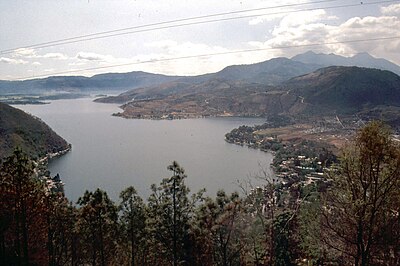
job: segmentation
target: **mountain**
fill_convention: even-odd
[[[49,153],[53,153],[68,149],[69,147],[68,143],[62,138],[56,134],[53,130],[40,120],[20,110],[0,102],[0,159],[10,155],[17,146],[21,148],[24,152],[33,157],[42,157]]]
[[[214,74],[213,77],[230,81],[238,80],[269,85],[276,85],[290,78],[311,72],[322,67],[322,65],[311,63],[304,63],[281,57],[279,58],[274,58],[263,62],[246,65],[237,65],[229,66]]]
[[[150,98],[136,99],[127,103],[122,106],[123,112],[116,115],[128,118],[162,119],[167,118],[189,118],[211,116],[260,116],[282,112],[288,109],[298,101],[297,97],[293,95],[289,95],[285,92],[275,90],[271,87],[256,83],[249,83],[241,81],[231,81],[216,79],[211,79],[204,82],[187,87],[176,93]]]
[[[240,81],[231,81],[220,79],[211,79],[198,84],[190,85],[179,83],[171,83],[162,88],[158,87],[143,89],[124,94],[125,100],[134,99],[122,106],[123,112],[117,115],[129,118],[183,118],[203,116],[266,116],[284,114],[296,117],[303,117],[331,115],[361,115],[367,118],[376,118],[385,120],[396,121],[400,115],[400,77],[389,71],[356,67],[335,66],[319,69],[311,73],[292,78],[278,86],[268,86],[263,84]],[[170,92],[177,89],[174,93],[162,93],[166,90]]]
[[[367,53],[361,53],[357,54],[352,57],[347,57],[331,54],[315,53],[311,51],[305,52],[307,53],[297,55],[291,58],[292,60],[304,63],[305,64],[312,64],[316,62],[320,65],[325,66],[354,66],[370,68],[375,68],[384,70],[388,70],[400,75],[400,66],[397,65],[385,59],[377,58],[372,56]]]
[[[92,77],[74,76],[56,76],[40,79],[36,79],[20,81],[0,81],[0,95],[9,94],[48,94],[49,92],[58,93],[65,92],[83,94],[95,91],[128,91],[119,97],[98,100],[104,102],[113,102],[124,103],[134,98],[139,99],[163,97],[181,92],[184,93],[194,88],[199,89],[198,85],[206,82],[210,80],[218,80],[232,82],[255,83],[261,84],[267,86],[275,86],[280,84],[291,78],[309,73],[323,67],[336,65],[343,66],[357,66],[389,70],[400,75],[400,67],[384,59],[375,58],[366,53],[358,54],[349,58],[332,54],[317,54],[311,51],[306,53],[295,56],[291,59],[280,57],[257,63],[245,65],[234,65],[226,67],[218,72],[195,76],[171,76],[138,71],[126,73],[109,73],[97,75]]]
[[[108,91],[116,91],[127,90],[143,86],[147,86],[159,84],[180,78],[181,77],[149,73],[138,71],[137,72],[121,73],[109,73],[96,75],[92,77],[74,76],[56,76],[40,79],[35,79],[20,81],[0,81],[0,94],[41,94],[56,91],[83,92],[89,92],[93,90],[97,91],[101,90]]]
[[[168,82],[153,86],[138,88],[125,92],[117,96],[112,96],[95,100],[98,102],[107,103],[126,103],[134,99],[156,99],[176,94],[204,92],[209,89],[209,83],[211,80],[215,88],[218,81],[222,83],[228,82],[231,83],[240,82],[246,84],[251,84],[256,83],[265,87],[279,84],[293,77],[309,73],[321,67],[320,65],[312,64],[306,64],[285,58],[275,58],[263,62],[246,65],[237,65],[229,66],[218,72],[199,76],[180,78],[171,82]]]
[[[166,83],[176,82],[176,84],[184,84],[191,85],[200,83],[212,79],[222,79],[230,81],[240,81],[254,82],[269,85],[275,85],[292,77],[308,73],[321,67],[320,65],[312,64],[306,64],[285,58],[275,58],[270,60],[254,64],[229,66],[218,72],[195,76],[169,76],[138,71],[126,73],[109,73],[96,75],[92,77],[74,76],[56,76],[40,79],[35,79],[20,81],[0,81],[0,95],[9,94],[45,94],[51,92],[62,92],[85,93],[92,91],[126,91],[141,88],[152,87],[153,89],[159,85],[164,88]],[[176,89],[171,90],[176,92]]]
[[[312,106],[312,109],[318,112],[324,111],[342,113],[353,113],[379,106],[400,106],[400,77],[392,72],[383,70],[355,67],[346,67],[334,66],[321,69],[308,74],[293,78],[283,84],[284,90],[289,91],[290,93],[302,98],[303,102]]]

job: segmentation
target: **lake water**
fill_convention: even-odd
[[[210,196],[214,196],[218,189],[224,189],[229,192],[240,190],[237,184],[237,180],[244,181],[258,174],[261,166],[268,167],[273,158],[271,154],[248,148],[226,143],[223,136],[232,129],[241,125],[251,125],[263,123],[263,119],[231,118],[214,118],[165,121],[124,119],[110,115],[121,110],[116,105],[95,103],[90,99],[61,100],[54,101],[47,105],[26,105],[17,107],[39,117],[72,145],[72,152],[50,162],[49,169],[53,175],[59,173],[65,185],[65,191],[68,198],[74,202],[87,190],[93,190],[99,187],[106,190],[112,199],[117,200],[120,191],[131,185],[135,186],[142,197],[146,198],[150,193],[150,184],[159,184],[162,178],[172,176],[166,168],[174,159],[185,169],[187,176],[186,183],[193,193],[204,187]]]

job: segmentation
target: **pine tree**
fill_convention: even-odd
[[[29,265],[30,263],[47,264],[46,245],[46,220],[45,216],[46,208],[44,201],[45,196],[44,191],[44,187],[34,175],[34,164],[20,149],[16,149],[13,154],[5,159],[0,168],[0,205],[1,203],[0,217],[2,226],[0,234],[2,258],[6,264]]]
[[[193,258],[192,246],[193,247],[191,228],[190,227],[194,206],[199,196],[197,193],[191,198],[189,198],[189,190],[184,182],[186,175],[183,168],[180,167],[178,163],[174,161],[168,168],[174,174],[169,178],[165,178],[158,187],[154,185],[151,186],[152,192],[148,200],[148,213],[149,217],[147,225],[154,240],[153,246],[157,251],[161,255],[157,263],[161,264],[163,259],[165,264],[169,262],[175,265],[179,265],[183,264],[188,265],[192,264]]]
[[[130,186],[120,193],[121,205],[120,203],[119,209],[121,213],[121,217],[120,218],[124,233],[126,237],[128,243],[130,243],[130,250],[131,266],[143,264],[144,251],[145,247],[145,232],[146,218],[145,205],[141,197],[137,195],[137,193],[134,187]],[[138,261],[139,258],[142,258],[141,262]]]
[[[77,225],[77,230],[83,242],[82,246],[84,250],[84,259],[87,264],[90,260],[93,265],[100,265],[104,266],[112,263],[113,255],[115,254],[116,246],[114,239],[117,234],[118,226],[118,221],[117,208],[109,198],[105,191],[98,189],[93,192],[86,191],[83,196],[78,199],[77,203],[81,206],[79,210]]]

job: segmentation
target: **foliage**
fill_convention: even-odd
[[[398,144],[392,139],[390,129],[378,122],[372,122],[358,132],[354,144],[347,147],[343,153],[340,165],[331,174],[333,185],[324,196],[325,200],[321,209],[323,238],[326,245],[331,249],[337,251],[344,261],[348,262],[352,260],[355,265],[398,265],[400,256],[399,249],[399,222],[399,205],[400,199],[399,195],[400,187],[400,150]]]
[[[1,166],[0,173],[0,202],[1,207],[0,211],[1,229],[1,258],[5,264],[9,263],[22,264],[26,265],[32,261],[39,264],[47,262],[47,254],[46,249],[43,243],[46,243],[46,221],[44,213],[45,209],[44,201],[45,195],[41,184],[33,178],[34,174],[34,167],[33,163],[20,149],[16,149],[12,155],[4,160]]]
[[[117,218],[118,220],[117,209],[113,202],[109,199],[107,193],[99,189],[93,192],[86,191],[82,197],[78,199],[77,203],[81,206],[78,212],[77,229],[78,233],[81,237],[81,246],[83,254],[82,263],[87,263],[91,262],[94,265],[108,265],[112,261],[116,248],[115,237],[117,234]]]
[[[140,243],[144,243],[146,238],[146,233],[145,229],[146,223],[146,214],[145,205],[141,197],[137,195],[137,193],[134,187],[130,186],[120,193],[121,204],[119,205],[120,215],[120,223],[122,227],[123,238],[126,243],[130,243],[130,252],[129,256],[131,260],[131,265],[141,264],[138,262],[143,262],[145,258],[145,250],[146,246]]]
[[[0,165],[0,265],[216,265],[226,266],[243,265],[400,265],[400,226],[399,222],[400,204],[400,152],[398,144],[392,139],[390,130],[375,121],[359,131],[353,143],[344,150],[339,163],[332,166],[329,171],[329,179],[307,184],[299,179],[283,184],[277,179],[263,175],[264,183],[247,191],[241,196],[236,192],[229,195],[222,190],[218,192],[215,198],[203,197],[203,190],[193,195],[185,184],[186,176],[184,169],[176,162],[168,166],[171,176],[162,180],[160,184],[151,186],[151,194],[145,203],[132,185],[121,192],[119,205],[115,205],[104,190],[86,191],[75,206],[68,202],[61,190],[53,190],[37,177],[37,165],[18,149]],[[314,147],[312,143],[301,143],[303,149],[310,147],[310,154],[318,153],[320,146]]]

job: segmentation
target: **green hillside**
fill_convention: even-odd
[[[34,157],[42,157],[48,153],[52,153],[67,149],[68,147],[68,143],[54,132],[50,127],[40,120],[20,110],[0,102],[0,158],[10,155],[16,147],[20,147],[26,153]]]

